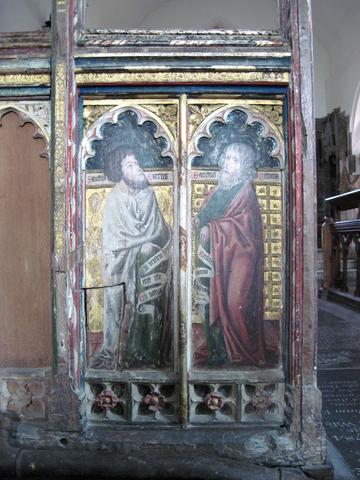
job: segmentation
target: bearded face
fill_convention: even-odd
[[[147,187],[149,184],[144,172],[139,165],[137,160],[135,156],[131,154],[126,156],[122,161],[122,169],[123,179],[126,184],[131,188],[135,190],[141,190]]]
[[[246,170],[254,160],[254,154],[252,150],[245,145],[239,144],[234,144],[227,147],[224,152],[224,156],[218,178],[218,188],[224,190],[228,190],[239,184],[248,176]]]
[[[242,165],[241,158],[239,155],[238,149],[232,146],[230,146],[225,149],[223,163],[219,173],[218,185],[220,189],[227,190],[240,183],[242,175]]]

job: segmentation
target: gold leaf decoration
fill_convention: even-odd
[[[265,254],[264,277],[264,287],[265,305],[264,318],[271,320],[280,320],[282,315],[283,302],[282,293],[283,288],[282,281],[283,262],[282,259],[283,246],[282,233],[282,189],[281,184],[261,183],[256,182],[255,187],[262,215],[264,228],[264,250]]]
[[[218,105],[196,104],[198,105],[192,104],[189,107],[189,133],[191,137],[194,132],[206,117],[219,108],[224,105],[216,104]]]
[[[173,104],[168,105],[164,104],[154,105],[144,104],[144,107],[148,110],[156,114],[166,125],[169,129],[173,136],[173,138],[177,138],[178,120],[178,110],[177,105]]]
[[[265,117],[274,125],[278,127],[282,127],[283,121],[283,112],[282,105],[256,105],[253,109],[258,111]]]
[[[55,212],[54,216],[55,228],[55,251],[58,258],[64,253],[65,229],[65,136],[66,132],[65,113],[66,78],[66,68],[65,64],[58,64],[56,67],[55,94],[55,157],[54,161],[55,179]]]
[[[188,71],[162,72],[164,71],[152,72],[124,72],[79,73],[76,74],[76,81],[78,85],[93,84],[91,85],[102,84],[127,83],[158,83],[162,84],[170,82],[182,83],[195,82],[207,82],[211,83],[232,82],[236,83],[243,82],[254,82],[288,84],[290,77],[289,72],[239,71],[223,71],[215,72],[211,71],[199,72]]]
[[[90,106],[85,106],[83,112],[83,130],[84,134],[88,131],[92,124],[99,118],[107,111],[111,109],[111,106],[107,105],[88,105]]]

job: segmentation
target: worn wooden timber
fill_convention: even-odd
[[[321,397],[316,385],[315,359],[317,326],[315,276],[316,257],[315,164],[312,83],[312,33],[310,0],[279,0],[279,30],[268,32],[240,31],[87,31],[85,27],[85,2],[81,0],[53,0],[51,51],[49,33],[0,36],[0,94],[13,101],[48,98],[50,81],[52,106],[51,131],[53,304],[52,321],[54,363],[49,369],[34,368],[22,370],[10,367],[0,371],[0,448],[2,452],[0,472],[24,478],[72,475],[83,477],[164,478],[178,474],[178,478],[285,478],[291,474],[303,475],[301,466],[310,464],[306,470],[308,478],[321,465],[324,480],[330,477],[329,469],[324,468],[326,453],[325,438],[321,422]],[[189,266],[190,241],[185,247],[185,259],[176,259],[175,264],[183,267],[183,280],[176,288],[180,321],[173,337],[177,347],[172,371],[89,369],[86,339],[87,329],[83,293],[85,198],[81,160],[82,103],[110,99],[143,98],[151,92],[154,98],[168,98],[176,92],[183,119],[187,114],[186,94],[200,99],[206,87],[212,100],[222,91],[236,99],[259,98],[274,99],[284,122],[285,163],[280,167],[283,178],[284,230],[288,232],[282,257],[285,266],[284,317],[281,324],[282,352],[279,363],[276,367],[232,370],[191,369],[188,312],[191,308]],[[223,388],[232,392],[229,403],[234,412],[231,421],[225,422],[212,413],[208,425],[191,421],[191,403],[195,385],[212,389]],[[175,385],[175,421],[164,421],[161,413],[134,422],[132,412],[142,389],[157,389]],[[117,420],[107,418],[108,408],[102,402],[119,402],[124,401],[124,415]],[[180,134],[180,158],[187,158],[187,125],[177,125]],[[189,187],[184,160],[177,184],[185,199]],[[190,205],[183,203],[184,224],[189,223]],[[30,406],[37,402],[42,414],[35,418]],[[100,405],[105,414],[91,417]],[[176,239],[180,243],[187,235],[181,232]],[[266,407],[273,414],[265,417]]]

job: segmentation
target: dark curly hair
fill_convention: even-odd
[[[123,177],[122,166],[122,162],[128,155],[134,155],[138,160],[140,155],[139,149],[135,146],[125,145],[124,146],[118,147],[110,151],[108,151],[104,157],[104,173],[107,178],[111,181],[116,183],[120,181]]]

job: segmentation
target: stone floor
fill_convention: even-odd
[[[337,480],[349,480],[353,478],[360,479],[360,314],[342,305],[327,301],[319,300],[318,384],[323,394],[323,420],[329,439],[335,447],[335,458],[337,449],[340,454],[336,461],[338,465]],[[341,455],[346,462],[342,463]]]

